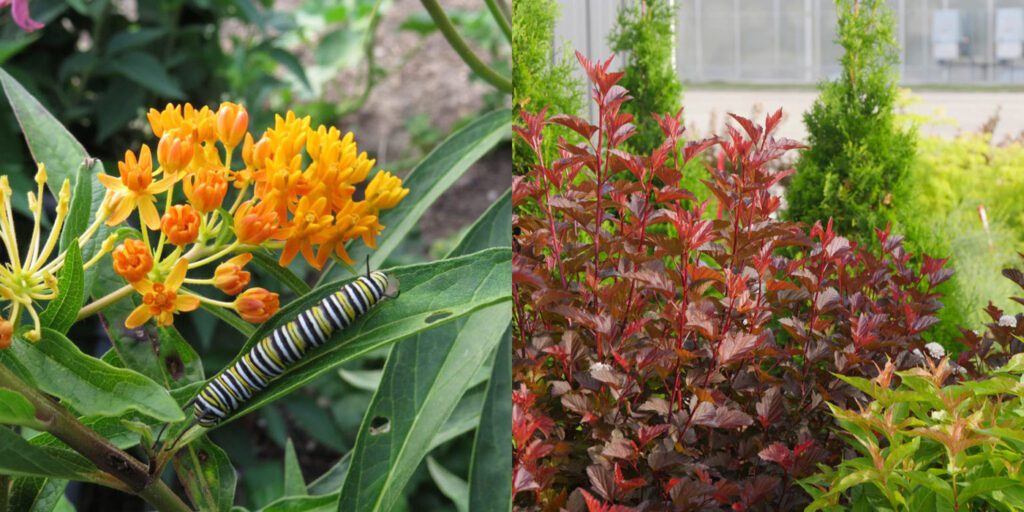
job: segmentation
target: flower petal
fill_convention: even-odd
[[[182,284],[186,274],[189,262],[187,258],[180,258],[175,264],[165,281],[165,287],[171,290],[177,290]]]
[[[113,226],[121,223],[129,216],[136,206],[136,200],[132,197],[120,197],[106,222],[107,226]]]
[[[200,304],[200,301],[198,297],[192,295],[182,294],[177,297],[175,301],[174,308],[176,311],[187,312],[192,311],[198,308]]]
[[[139,199],[138,206],[140,217],[151,230],[158,230],[160,227],[160,216],[153,202],[152,196],[147,196]]]
[[[131,329],[136,328],[146,323],[152,316],[149,306],[142,304],[135,308],[131,314],[125,319],[125,327]]]
[[[44,25],[34,20],[30,17],[28,0],[13,0],[11,7],[11,12],[16,24],[24,31],[31,32],[44,27]]]
[[[153,286],[152,282],[148,279],[141,279],[130,283],[130,284],[137,292],[144,295],[153,291]]]

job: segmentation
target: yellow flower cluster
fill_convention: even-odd
[[[311,127],[310,117],[298,118],[290,111],[257,140],[248,131],[248,113],[242,106],[225,102],[216,110],[169,104],[161,111],[152,108],[147,116],[153,134],[158,138],[155,170],[152,150],[145,144],[137,154],[129,150],[118,164],[119,177],[101,175],[100,180],[108,190],[108,225],[120,224],[138,210],[143,240],[127,240],[114,250],[113,267],[143,297],[142,304],[127,318],[126,327],[134,328],[154,317],[160,325],[172,324],[174,312],[195,310],[201,302],[232,309],[249,322],[263,322],[278,309],[278,296],[261,288],[247,288],[251,275],[243,269],[255,247],[281,248],[280,265],[287,266],[300,251],[310,264],[319,269],[334,254],[351,264],[344,244],[359,237],[371,248],[384,226],[379,223],[379,211],[396,206],[409,192],[399,179],[384,171],[378,172],[366,186],[363,200],[353,200],[356,188],[366,180],[375,162],[358,151],[351,133],[342,137],[337,128]],[[185,284],[210,284],[237,299],[226,302],[204,297],[180,288]],[[238,255],[217,265],[211,278],[198,278],[187,275],[230,254]],[[187,199],[186,204],[171,204],[178,185]],[[234,152],[241,145],[241,164],[232,166]],[[149,231],[160,232],[155,248],[151,245]]]

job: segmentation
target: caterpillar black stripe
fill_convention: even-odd
[[[325,343],[333,333],[349,326],[355,319],[364,314],[383,298],[392,296],[388,277],[382,272],[376,271],[360,277],[324,299],[317,305],[299,314],[296,319],[278,328],[258,343],[234,364],[219,373],[196,397],[194,407],[195,422],[204,427],[212,427],[232,414],[256,393],[263,389],[290,366],[304,357],[308,351]]]

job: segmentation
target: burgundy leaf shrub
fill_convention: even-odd
[[[835,232],[830,221],[810,227],[777,219],[780,202],[768,189],[793,171],[775,171],[772,164],[799,143],[771,136],[782,111],[767,116],[763,127],[739,116],[725,138],[684,143],[680,115],[655,115],[665,139],[650,155],[633,155],[619,148],[634,133],[631,116],[620,111],[630,94],[616,83],[622,75],[577,54],[590,80],[599,115],[597,125],[576,117],[525,114],[515,133],[535,151],[539,163],[513,183],[514,235],[513,285],[515,325],[513,421],[515,506],[522,510],[790,510],[809,501],[795,480],[814,472],[816,463],[838,463],[842,448],[825,401],[848,407],[863,396],[833,374],[873,377],[889,357],[899,364],[911,349],[924,347],[921,335],[933,323],[940,304],[934,287],[951,276],[943,261],[927,258],[915,266],[894,233],[878,230],[879,251],[869,253]],[[714,212],[679,185],[684,164],[713,147],[718,157],[705,184],[717,200]],[[540,150],[546,125],[559,124],[581,135],[586,143],[559,143],[561,158],[544,162]]]

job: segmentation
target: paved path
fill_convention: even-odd
[[[1008,136],[1015,136],[1024,132],[1024,93],[996,92],[946,92],[926,91],[914,94],[919,100],[908,109],[912,113],[935,117],[941,115],[945,117],[944,121],[923,125],[921,129],[923,133],[952,137],[961,131],[977,131],[1001,105],[1000,118],[993,137],[997,142]],[[805,138],[806,132],[802,119],[803,112],[809,108],[817,95],[812,91],[790,91],[770,90],[756,91],[717,90],[705,89],[686,89],[684,93],[685,118],[687,126],[703,134],[708,132],[712,122],[716,132],[720,130],[726,113],[734,112],[748,117],[755,108],[760,112],[756,116],[762,123],[766,111],[783,107],[784,120],[779,129],[779,135],[800,139]]]

